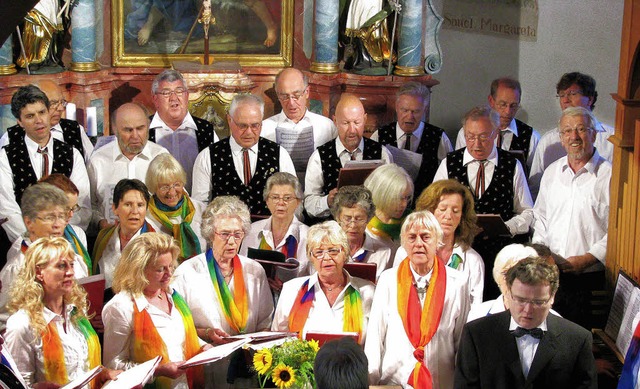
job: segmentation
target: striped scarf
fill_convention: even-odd
[[[640,367],[640,324],[639,322],[634,331],[632,339],[626,354],[622,371],[617,388],[620,389],[634,389],[638,380],[638,375]]]
[[[380,220],[376,215],[368,222],[367,228],[372,234],[378,237],[389,239],[395,241],[399,240],[401,228],[404,218],[400,219],[392,219],[391,223],[385,223]]]
[[[133,361],[137,363],[141,363],[158,356],[162,357],[161,365],[170,362],[166,346],[162,338],[159,334],[147,310],[139,311],[134,299],[133,304],[134,309],[133,316],[133,349],[132,353]],[[183,345],[183,352],[186,359],[190,358],[199,353],[200,348],[195,326],[191,312],[182,297],[174,290],[172,297],[174,304],[181,316],[185,332],[185,341]],[[187,370],[187,377],[189,388],[195,389],[203,387],[203,371],[201,367],[195,367]],[[145,386],[148,389],[166,389],[171,388],[173,380],[167,377],[157,377],[154,382]]]
[[[305,325],[315,297],[315,285],[309,288],[309,277],[303,284],[297,295],[290,312],[288,322],[290,331],[299,333],[299,337],[302,337],[302,333]],[[358,290],[350,284],[345,291],[343,317],[343,332],[357,332],[359,341],[362,341],[363,325],[363,315],[362,299]]]
[[[196,234],[191,227],[191,223],[196,213],[195,207],[191,199],[186,194],[175,207],[168,206],[159,201],[155,195],[150,198],[148,209],[150,213],[166,228],[172,231],[172,235],[178,242],[180,249],[180,254],[177,261],[181,263],[185,260],[201,253],[201,249],[199,240]],[[181,218],[182,222],[178,224],[174,224],[171,219]]]
[[[98,274],[99,272],[98,265],[101,258],[107,245],[111,238],[118,228],[118,225],[114,225],[100,230],[95,242],[93,254],[93,274]],[[140,234],[151,232],[155,232],[155,229],[145,220],[143,225],[140,230]]]
[[[213,257],[212,248],[206,251],[206,259],[209,272],[218,300],[220,303],[227,322],[236,333],[244,333],[247,322],[249,312],[248,307],[248,300],[241,261],[237,254],[233,259],[233,268],[234,274],[233,278],[234,284],[234,294],[231,293],[217,262]]]
[[[69,382],[68,374],[64,358],[64,352],[61,340],[55,322],[51,321],[41,335],[42,341],[42,348],[44,363],[44,373],[46,381],[52,382],[60,385],[64,385]],[[101,364],[101,349],[99,340],[97,335],[87,318],[84,317],[77,320],[76,324],[79,331],[84,335],[88,348],[88,356],[89,368],[92,369]],[[71,314],[73,321],[77,313],[75,307]],[[97,389],[95,379],[91,384],[91,389]]]
[[[432,389],[432,378],[430,372],[424,363],[424,348],[437,331],[443,311],[446,289],[446,272],[444,263],[436,258],[434,262],[433,272],[427,290],[424,305],[421,309],[416,289],[413,285],[413,277],[410,267],[410,262],[407,257],[399,266],[397,276],[398,287],[397,300],[398,311],[403,323],[407,337],[415,349],[413,354],[417,361],[407,383],[415,388]]]
[[[88,274],[89,276],[93,275],[93,271],[92,260],[85,247],[80,240],[71,226],[72,225],[67,224],[64,231],[64,236],[71,244],[76,254],[80,255],[83,259],[87,266]]]
[[[284,245],[278,250],[284,254],[286,258],[297,258],[297,251],[298,243],[296,239],[293,235],[289,235],[286,239]],[[266,240],[264,234],[262,234],[259,249],[264,250],[273,250],[273,249]]]

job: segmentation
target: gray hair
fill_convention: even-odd
[[[331,208],[331,212],[335,220],[338,220],[343,208],[350,208],[359,207],[363,209],[367,215],[367,219],[371,219],[375,213],[375,205],[374,205],[371,191],[362,186],[344,186],[339,189],[335,197]]]
[[[506,271],[519,261],[531,256],[538,256],[538,255],[535,249],[521,244],[509,244],[500,250],[496,256],[492,272],[493,278],[499,288],[503,294],[506,294]]]
[[[593,113],[589,110],[583,107],[579,106],[580,107],[569,107],[565,109],[562,113],[561,117],[558,122],[558,128],[560,131],[560,123],[564,117],[576,117],[583,116],[587,122],[587,127],[597,132],[595,128],[597,121]]]
[[[426,227],[437,239],[437,247],[441,247],[443,244],[443,232],[435,216],[427,210],[414,212],[407,216],[401,228],[401,244],[404,245],[407,233],[412,228],[417,225]]]
[[[66,212],[68,205],[68,199],[64,191],[53,185],[46,183],[39,183],[29,186],[24,192],[21,201],[22,216],[30,219],[34,219],[38,213],[49,208],[58,206],[63,208]]]
[[[336,221],[327,221],[322,223],[314,225],[307,231],[307,255],[310,259],[312,257],[311,252],[323,244],[333,244],[341,246],[347,257],[350,257],[350,248],[347,235]]]
[[[303,194],[302,189],[299,181],[297,177],[291,173],[283,172],[276,172],[267,179],[264,189],[263,194],[263,198],[265,202],[266,202],[270,193],[274,185],[290,186],[293,190],[297,199],[303,199]]]
[[[494,130],[499,128],[500,122],[500,117],[499,113],[486,105],[481,106],[477,106],[468,111],[464,116],[462,123],[463,128],[467,121],[478,121],[483,118],[488,118],[493,126]]]
[[[240,200],[238,196],[218,196],[209,203],[202,215],[201,230],[202,235],[208,243],[212,243],[212,236],[215,231],[216,223],[223,218],[235,218],[241,222],[243,230],[245,234],[249,231],[251,223],[250,212],[246,204]]]
[[[229,115],[233,117],[235,116],[235,113],[239,106],[246,104],[254,104],[259,106],[260,110],[262,116],[264,116],[264,107],[265,103],[262,97],[248,93],[243,93],[241,94],[236,94],[233,98],[229,108]]]
[[[424,106],[429,102],[431,90],[425,85],[421,83],[413,81],[405,83],[401,86],[396,93],[396,101],[401,96],[405,95],[418,97],[422,99]]]
[[[170,82],[181,81],[185,89],[187,89],[187,85],[185,80],[181,73],[176,70],[172,69],[166,69],[155,77],[152,86],[151,90],[154,95],[159,92],[159,84],[162,82]]]
[[[373,202],[376,208],[384,213],[387,213],[396,206],[405,191],[409,190],[412,197],[414,189],[413,181],[403,168],[395,164],[387,164],[378,167],[368,176],[363,185],[371,191]],[[410,204],[412,200],[407,201]]]
[[[158,189],[158,181],[169,181],[178,180],[184,185],[186,182],[186,172],[180,163],[169,153],[162,153],[155,157],[151,162],[148,168],[145,180],[146,185],[149,191],[155,194]]]

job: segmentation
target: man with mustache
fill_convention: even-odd
[[[561,271],[561,280],[569,309],[556,308],[563,316],[591,329],[591,319],[589,305],[590,291],[604,288],[604,268],[607,243],[608,220],[610,199],[609,189],[612,165],[602,157],[594,146],[597,121],[589,109],[581,107],[571,107],[564,110],[558,126],[561,143],[567,154],[549,166],[543,174],[540,185],[540,191],[534,207],[535,220],[533,242],[546,244],[553,252],[567,260],[558,264]]]

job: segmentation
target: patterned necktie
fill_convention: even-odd
[[[408,134],[410,133],[406,134],[405,133],[405,138],[404,149],[407,150],[411,151],[411,142],[412,134]]]
[[[474,194],[477,200],[481,197],[485,190],[485,165],[487,161],[488,160],[475,160],[478,162],[479,166],[476,179],[475,190]]]
[[[527,329],[520,327],[518,327],[514,330],[510,332],[517,338],[519,338],[527,334],[535,338],[540,339],[543,337],[543,330],[539,328]]]
[[[41,154],[43,158],[43,164],[42,173],[40,178],[46,178],[49,174],[49,162],[48,147],[46,147],[42,149],[38,148],[37,152]]]
[[[245,186],[249,186],[251,179],[251,167],[248,153],[248,149],[244,148],[242,149],[243,153],[243,167]]]

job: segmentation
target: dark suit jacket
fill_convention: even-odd
[[[596,368],[592,351],[592,336],[590,332],[567,320],[551,314],[547,317],[547,331],[539,344],[526,381],[523,374],[515,338],[509,331],[510,313],[506,312],[481,318],[467,324],[464,328],[457,356],[454,387],[458,389],[467,388],[505,389],[532,388],[555,389],[597,388]]]

